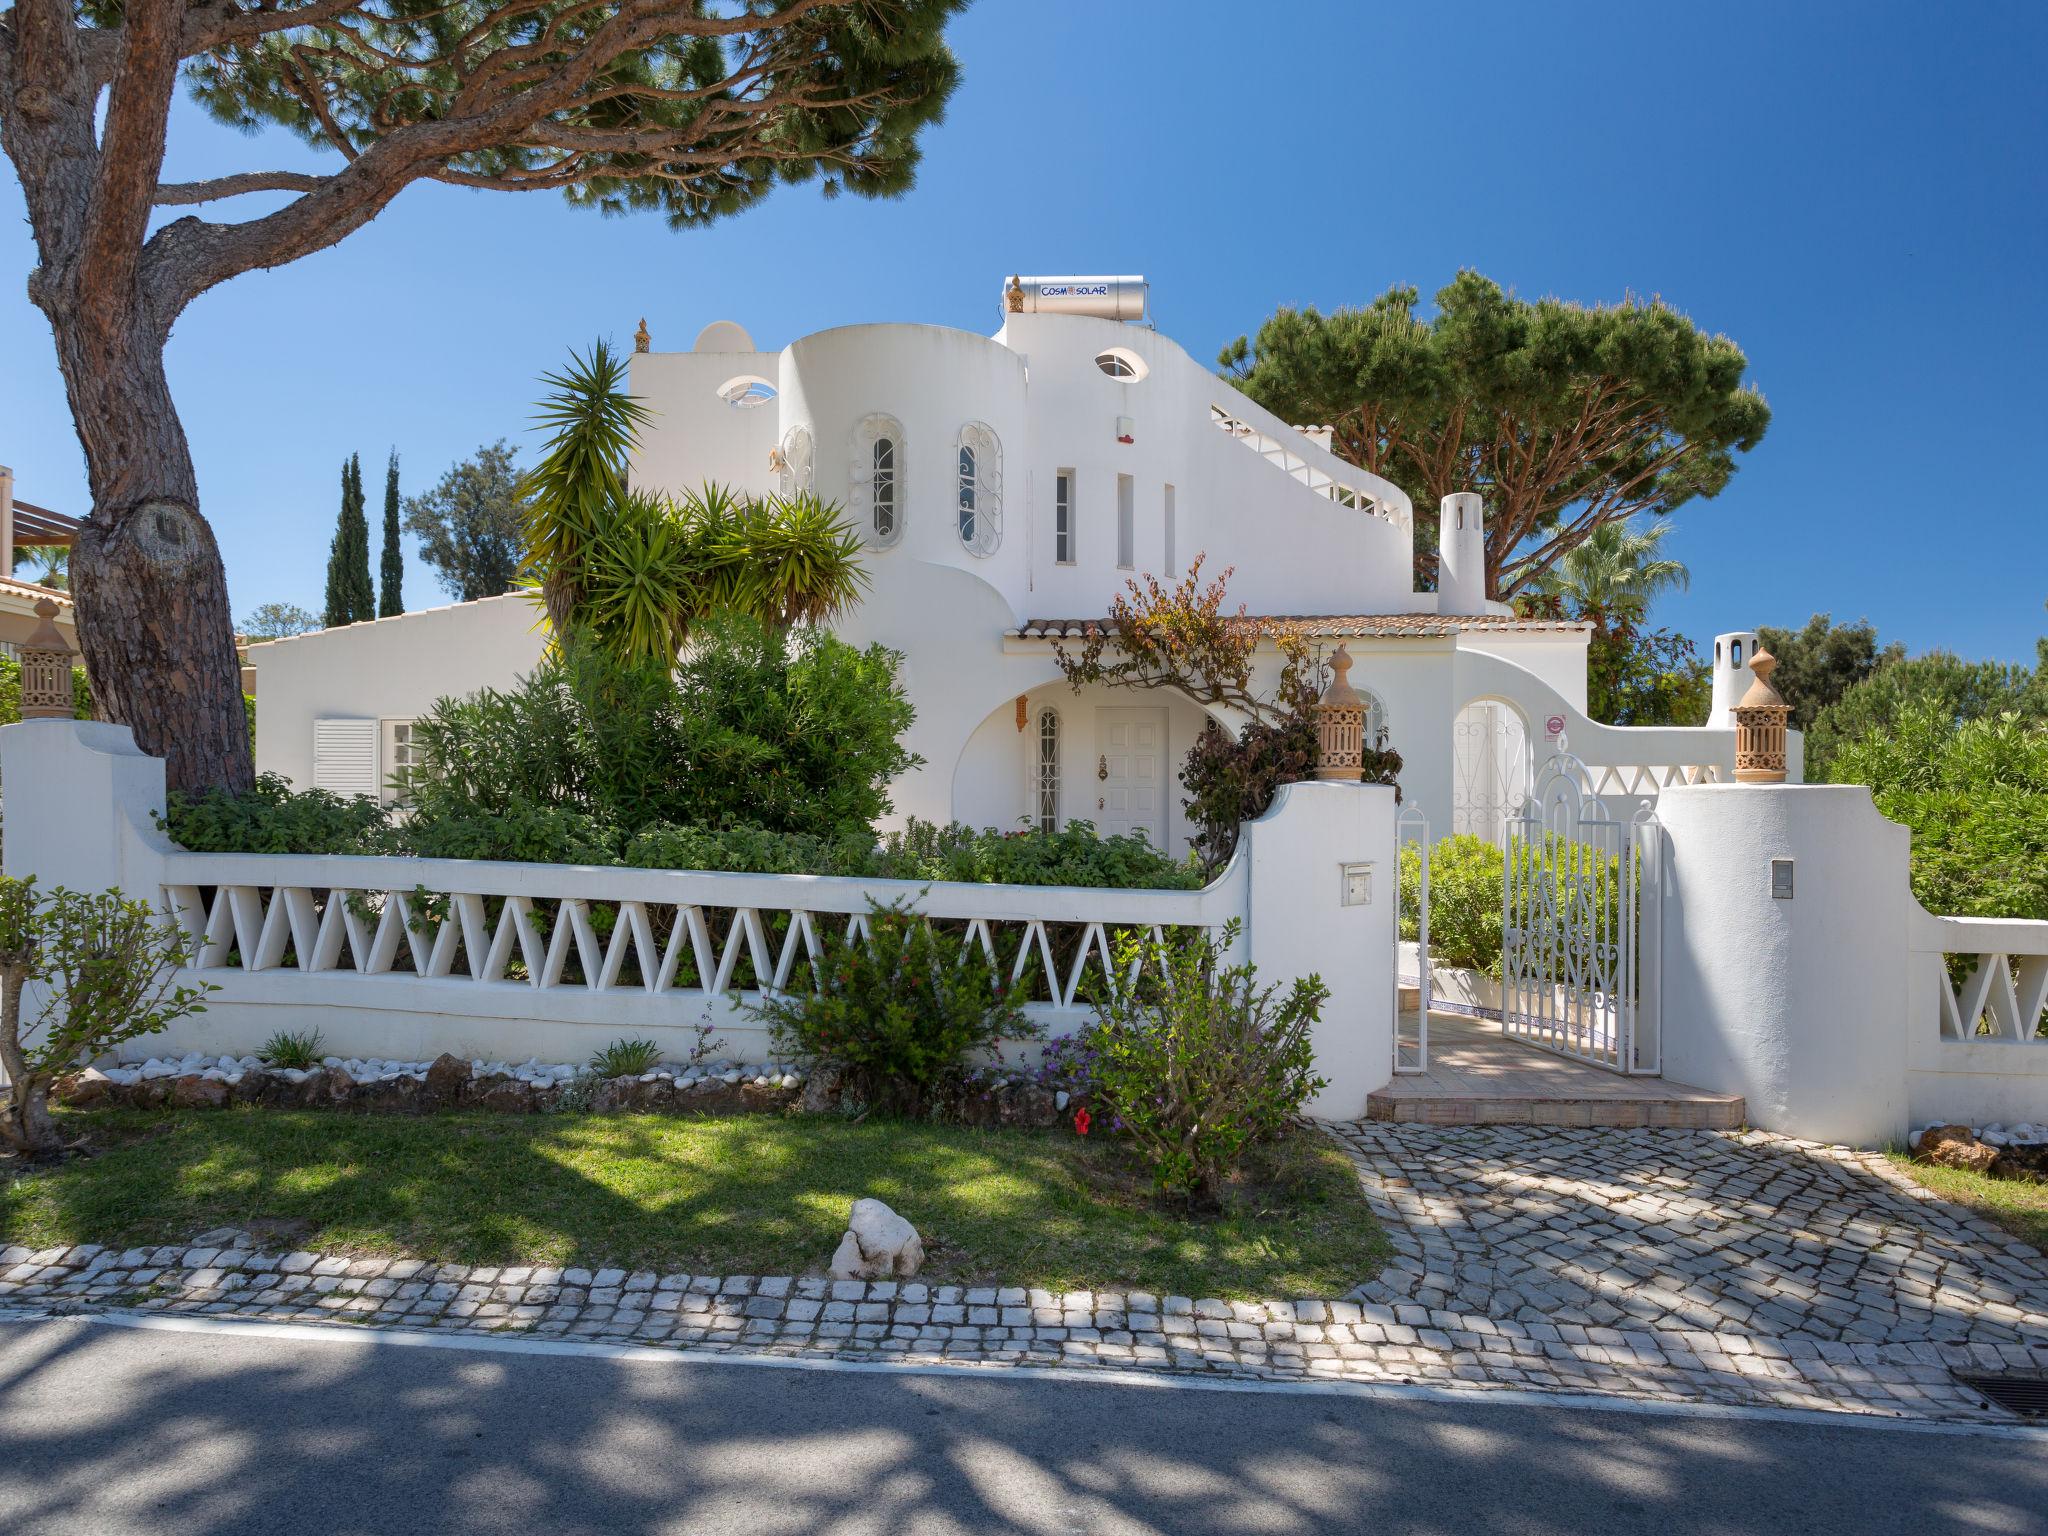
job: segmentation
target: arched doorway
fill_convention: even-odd
[[[1520,811],[1530,783],[1530,749],[1526,722],[1517,708],[1501,699],[1477,699],[1466,705],[1454,719],[1452,832],[1471,834],[1504,847],[1508,820]]]

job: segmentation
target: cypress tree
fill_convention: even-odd
[[[341,507],[329,561],[324,621],[331,628],[376,617],[376,596],[370,573],[368,534],[359,455],[353,455],[343,466]]]
[[[379,617],[393,616],[405,611],[402,589],[403,563],[400,532],[399,462],[394,448],[388,460],[383,513],[383,536],[380,571],[381,582],[377,612]]]

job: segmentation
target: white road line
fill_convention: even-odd
[[[1985,1436],[2048,1445],[2048,1426],[1935,1420],[1840,1411],[1703,1403],[1495,1387],[1322,1380],[1281,1381],[1144,1371],[972,1362],[945,1363],[850,1360],[712,1351],[653,1345],[612,1344],[507,1334],[494,1335],[124,1311],[36,1311],[0,1308],[0,1323],[81,1322],[146,1331],[237,1335],[328,1344],[347,1343],[653,1363],[668,1362],[768,1369],[944,1377],[976,1376],[1143,1389],[1348,1397],[1384,1400],[1576,1410],[1649,1417],[1678,1417],[1878,1429],[1920,1434]]]

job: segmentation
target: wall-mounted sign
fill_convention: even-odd
[[[1771,859],[1771,896],[1777,900],[1794,900],[1794,860],[1787,858]]]
[[[1547,739],[1554,742],[1564,731],[1566,726],[1565,718],[1557,714],[1552,714],[1546,718],[1544,725],[1545,735]]]

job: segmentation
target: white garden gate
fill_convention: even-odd
[[[1429,822],[1419,807],[1412,802],[1404,806],[1396,822],[1396,867],[1394,884],[1397,903],[1395,929],[1394,1072],[1419,1073],[1428,1071],[1432,976],[1429,941],[1431,843]],[[1412,896],[1408,889],[1404,870],[1408,845],[1412,843],[1416,850],[1418,876]],[[1411,986],[1417,991],[1414,1029],[1410,1031],[1400,995]],[[1416,934],[1412,977],[1404,935],[1412,924]]]
[[[1503,881],[1503,1029],[1509,1037],[1617,1072],[1652,1074],[1659,1072],[1658,969],[1663,861],[1662,830],[1649,804],[1620,815],[1590,790],[1587,769],[1578,759],[1560,751],[1543,766],[1519,813],[1508,818]]]

